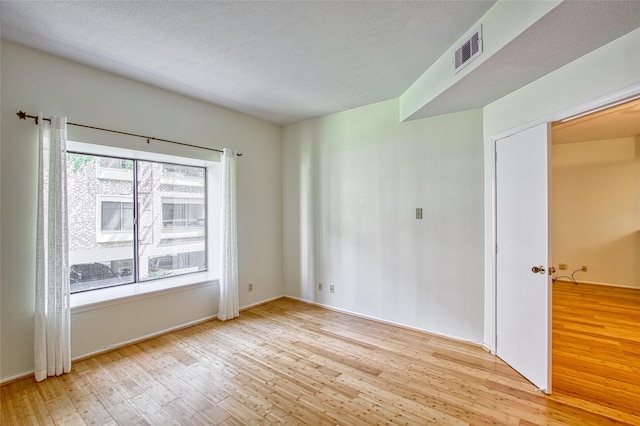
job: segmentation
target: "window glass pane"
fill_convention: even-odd
[[[163,217],[163,227],[166,228],[179,227],[183,228],[188,227],[204,227],[205,223],[205,214],[204,199],[195,199],[193,200],[187,200],[169,201],[165,200],[162,205]],[[185,204],[185,202],[192,202],[195,204]]]
[[[137,161],[138,179],[139,223],[139,267],[140,281],[166,276],[183,274],[206,269],[206,260],[205,168],[197,167]]]
[[[104,168],[124,169],[128,170],[132,170],[132,160],[128,160],[119,158],[104,157],[100,157],[100,166]]]
[[[100,174],[97,170],[105,164],[116,164],[109,158],[79,154],[69,153],[67,172],[68,185],[69,249],[71,293],[134,282],[133,266],[133,161],[118,159],[119,168],[124,170],[116,180]]]
[[[102,224],[101,228],[103,231],[116,230],[121,230],[121,224],[122,220],[121,215],[121,210],[122,202],[114,202],[102,201],[102,215],[101,220]]]
[[[125,202],[127,203],[122,203],[122,211],[121,218],[122,216],[121,228],[122,230],[131,231],[133,230],[133,222],[134,216],[133,207],[133,203],[129,202]]]
[[[199,167],[195,167],[185,166],[173,164],[162,164],[162,171],[163,175],[180,177],[185,178],[190,178],[190,177],[198,179],[204,178],[204,174],[205,172],[204,168]]]

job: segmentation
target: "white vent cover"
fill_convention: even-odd
[[[454,74],[462,69],[482,53],[482,26],[479,26],[470,36],[470,37],[463,42],[455,52],[454,57]]]

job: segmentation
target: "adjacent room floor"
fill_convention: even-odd
[[[581,407],[622,419],[627,418],[634,424],[640,424],[640,289],[633,289],[580,283],[576,285],[570,282],[558,281],[553,284],[553,349],[552,374],[553,398],[560,398]]]

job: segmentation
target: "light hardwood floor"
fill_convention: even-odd
[[[536,425],[546,424],[595,425],[624,423],[545,396],[503,362],[479,347],[372,321],[284,298],[242,312],[240,318],[228,322],[211,321],[74,363],[70,374],[36,383],[30,378],[1,387],[2,425],[51,424],[144,425],[219,425],[304,424],[315,425],[428,424],[475,424]],[[627,416],[630,423],[640,418]]]
[[[629,414],[632,421],[640,425],[640,289],[629,289],[581,283],[577,285],[559,281],[553,284],[553,352],[552,384],[555,397],[571,400],[577,405],[596,411],[620,417]]]

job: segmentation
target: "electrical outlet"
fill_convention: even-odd
[[[559,270],[566,270],[568,269],[568,265],[564,263],[560,263],[559,266]]]
[[[251,292],[253,291],[253,283],[249,283],[248,286],[248,291]]]
[[[330,293],[334,293],[335,292],[334,289],[335,291],[334,285],[330,285]]]
[[[423,209],[421,208],[416,208],[416,219],[422,219],[423,217]]]
[[[323,283],[318,283],[318,289],[319,291],[323,291]]]
[[[584,264],[581,268],[582,273],[583,272],[587,272],[588,270],[587,266],[585,265]]]

